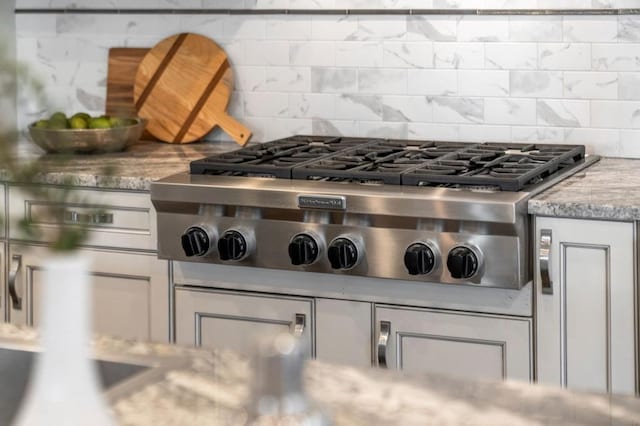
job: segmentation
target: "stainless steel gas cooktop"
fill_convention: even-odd
[[[400,279],[431,283],[462,284],[518,289],[531,280],[529,229],[526,200],[595,161],[598,157],[586,157],[584,146],[504,143],[476,143],[311,136],[294,136],[191,162],[189,173],[178,174],[151,184],[151,197],[158,214],[159,256],[168,259],[372,277]]]

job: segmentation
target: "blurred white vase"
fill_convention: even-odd
[[[68,255],[54,255],[44,261],[43,297],[41,323],[40,327],[42,351],[37,357],[32,370],[29,384],[14,423],[17,426],[64,425],[66,426],[87,425],[99,426],[115,424],[103,395],[96,365],[92,359],[89,345],[91,337],[92,324],[91,305],[91,284],[88,259],[73,253]]]

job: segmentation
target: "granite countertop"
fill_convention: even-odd
[[[159,142],[142,141],[121,152],[98,154],[77,154],[70,157],[57,155],[45,155],[36,147],[27,146],[25,151],[20,153],[20,157],[37,161],[43,172],[38,178],[38,183],[55,184],[70,183],[75,186],[96,187],[110,189],[120,189],[149,191],[151,181],[177,173],[187,171],[190,161],[241,147],[233,142],[214,142],[182,144],[171,144]]]
[[[530,214],[546,216],[593,219],[602,219],[626,221],[640,220],[640,160],[628,159],[604,158],[595,164],[554,186],[530,200],[528,206],[528,210]]]
[[[514,382],[497,383],[458,380],[430,375],[404,375],[397,372],[334,365],[310,360],[305,371],[305,386],[312,397],[333,420],[334,425],[365,425],[370,426],[396,424],[405,426],[430,424],[483,425],[598,424],[640,424],[640,398],[571,392],[559,389]],[[181,367],[177,367],[140,388],[133,390],[111,404],[119,425],[240,425],[246,421],[246,402],[249,396],[251,369],[247,359],[229,351],[211,351],[161,344],[142,343],[101,337],[94,340],[94,351],[98,356],[112,354],[171,358],[180,357],[188,361]],[[36,341],[37,333],[33,330],[2,323],[0,327],[0,338]]]

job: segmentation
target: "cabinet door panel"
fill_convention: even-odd
[[[235,293],[206,290],[187,289],[178,287],[176,291],[176,342],[182,344],[230,349],[247,354],[251,353],[255,343],[260,337],[281,332],[301,333],[301,337],[306,343],[309,354],[313,354],[313,321],[312,314],[314,302],[310,299],[268,296],[264,295]],[[301,329],[297,321],[304,321]]]
[[[500,380],[506,377],[505,352],[505,342],[479,341],[474,339],[454,338],[443,336],[420,334],[402,334],[400,331],[397,335],[398,368],[405,370],[412,371],[439,373],[446,372],[455,372],[455,376]]]
[[[539,265],[535,272],[537,361],[538,381],[547,384],[555,384],[572,389],[603,392],[634,393],[636,380],[635,357],[634,281],[633,274],[634,231],[632,223],[595,221],[538,217],[536,221],[537,254],[540,248],[541,229],[551,230],[551,261],[550,276],[552,283],[552,294],[543,293]]]
[[[319,360],[356,366],[371,367],[372,363],[372,303],[318,298],[316,302],[316,353]]]
[[[531,320],[522,318],[500,317],[477,314],[467,314],[425,310],[403,309],[377,306],[375,310],[377,336],[380,343],[381,323],[389,323],[390,331],[384,354],[378,354],[378,358],[386,356],[386,366],[412,372],[429,372],[467,378],[531,380]]]
[[[87,249],[78,250],[78,254],[91,258],[91,270],[93,329],[98,333],[141,340],[168,341],[169,315],[168,265],[166,261],[158,260],[154,254],[136,254]],[[28,246],[11,244],[11,255],[20,257],[20,265],[16,280],[16,289],[22,298],[22,309],[11,309],[11,323],[25,324],[37,327],[40,321],[43,276],[42,261],[49,253],[45,247]]]

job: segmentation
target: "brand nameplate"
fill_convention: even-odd
[[[301,208],[334,209],[335,210],[346,210],[346,198],[343,196],[333,196],[311,195],[298,195],[298,206]]]

